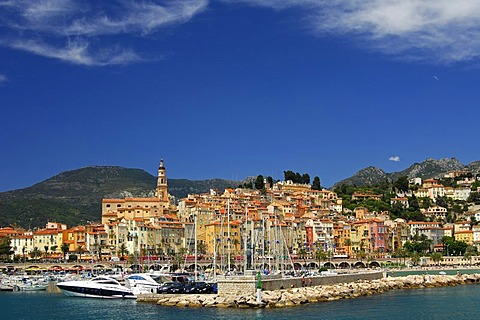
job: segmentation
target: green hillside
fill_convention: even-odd
[[[153,196],[156,183],[156,177],[141,169],[132,169],[110,166],[93,166],[70,171],[66,171],[44,181],[27,188],[0,193],[0,226],[15,224],[26,228],[43,227],[48,220],[66,223],[70,226],[78,224],[83,224],[87,221],[101,221],[101,198],[148,197]],[[206,192],[212,188],[222,189],[237,186],[239,182],[219,179],[192,181],[184,179],[169,179],[169,193],[177,199],[183,198],[189,193],[199,193]]]

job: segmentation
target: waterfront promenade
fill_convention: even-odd
[[[133,264],[127,261],[108,261],[104,260],[100,261],[89,261],[45,262],[40,260],[12,263],[0,263],[0,270],[14,270],[39,269],[46,270],[55,268],[72,270],[76,269],[83,270],[97,270],[101,269],[126,268],[147,270],[167,264],[182,269],[192,271],[196,268],[194,261],[188,260],[182,260],[180,265],[170,260],[146,261],[142,263]],[[368,260],[348,259],[336,259],[319,261],[311,259],[297,259],[290,261],[284,261],[283,270],[291,270],[293,265],[297,271],[305,269],[316,270],[320,268],[335,269],[366,269],[385,268],[412,265],[408,258],[380,258]],[[480,256],[474,256],[469,259],[467,259],[462,256],[445,256],[441,262],[433,262],[429,257],[423,257],[420,266],[423,268],[457,268],[461,267],[465,268],[471,266],[480,265]],[[281,271],[282,267],[272,262],[267,263],[262,260],[255,261],[255,270],[262,270],[265,268],[273,271],[276,268]],[[197,262],[198,269],[204,271],[213,267],[213,261],[210,259],[199,259]],[[231,263],[231,267],[237,270],[243,270],[244,264],[242,260]],[[217,261],[217,269],[221,266],[219,261]]]

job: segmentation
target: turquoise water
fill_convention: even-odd
[[[398,271],[392,269],[388,271],[389,276],[390,275],[391,275],[393,271],[393,276],[397,277],[401,277],[411,275],[420,275],[424,274],[439,275],[439,272],[443,272],[448,275],[455,275],[458,271],[462,274],[469,274],[480,273],[480,269],[450,269],[420,270]]]
[[[27,319],[67,319],[71,320],[80,319],[84,320],[111,319],[133,320],[142,319],[210,319],[229,320],[252,319],[332,319],[429,319],[477,319],[480,311],[479,297],[480,291],[480,285],[473,284],[453,287],[405,290],[398,290],[372,296],[353,299],[304,305],[299,307],[279,309],[222,309],[210,308],[188,309],[165,307],[128,300],[112,300],[90,299],[67,297],[62,294],[54,294],[42,292],[6,292],[0,293],[0,302],[1,318],[18,320]]]

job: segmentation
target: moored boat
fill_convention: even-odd
[[[130,288],[135,295],[140,294],[156,293],[158,287],[160,287],[165,280],[165,277],[169,277],[169,275],[158,274],[150,273],[137,273],[126,276],[125,283],[128,288]]]
[[[70,281],[57,283],[57,287],[61,289],[63,293],[68,296],[98,298],[106,298],[111,299],[115,298],[132,299],[136,298],[132,290],[122,285],[116,280],[112,278],[103,276],[99,276],[90,280]]]

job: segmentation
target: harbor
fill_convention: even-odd
[[[139,320],[155,318],[172,319],[191,317],[193,311],[197,319],[273,319],[279,320],[297,318],[300,306],[303,319],[313,319],[320,314],[327,319],[403,319],[407,318],[420,319],[430,319],[434,314],[436,319],[473,319],[477,313],[478,275],[469,277],[464,273],[457,280],[455,276],[432,275],[423,280],[423,276],[391,277],[377,280],[327,286],[291,288],[272,292],[264,292],[263,296],[264,302],[279,299],[275,304],[255,305],[252,295],[233,298],[235,305],[227,299],[214,295],[191,295],[191,299],[199,299],[213,300],[215,304],[204,307],[197,304],[187,308],[185,303],[176,303],[175,307],[167,306],[166,301],[156,301],[145,302],[141,299],[133,300],[116,299],[112,300],[72,298],[59,293],[47,292],[0,292],[0,304],[3,316],[7,319],[41,319],[62,318],[87,320],[120,318],[124,319]],[[171,306],[175,300],[182,301],[189,298],[184,295],[163,295],[165,299],[170,299]],[[31,315],[34,309],[35,316]]]
[[[397,275],[387,269],[365,270],[338,270],[315,275],[306,274],[295,276],[280,274],[263,275],[252,271],[250,275],[225,275],[217,278],[215,291],[185,291],[188,286],[193,287],[195,277],[191,274],[162,273],[154,272],[146,273],[116,274],[109,270],[100,270],[97,275],[86,273],[19,275],[1,275],[1,288],[10,291],[33,291],[57,294],[63,291],[68,296],[91,298],[118,298],[122,300],[133,298],[139,303],[147,303],[165,307],[200,308],[249,308],[258,309],[285,308],[303,305],[363,297],[396,290],[447,287],[470,284],[478,284],[480,280],[479,269],[449,269],[424,269],[397,271]],[[171,283],[178,283],[179,291],[161,291],[161,287]],[[65,290],[65,284],[76,288]],[[99,283],[104,286],[91,286],[92,283]],[[111,290],[121,290],[119,294]]]

